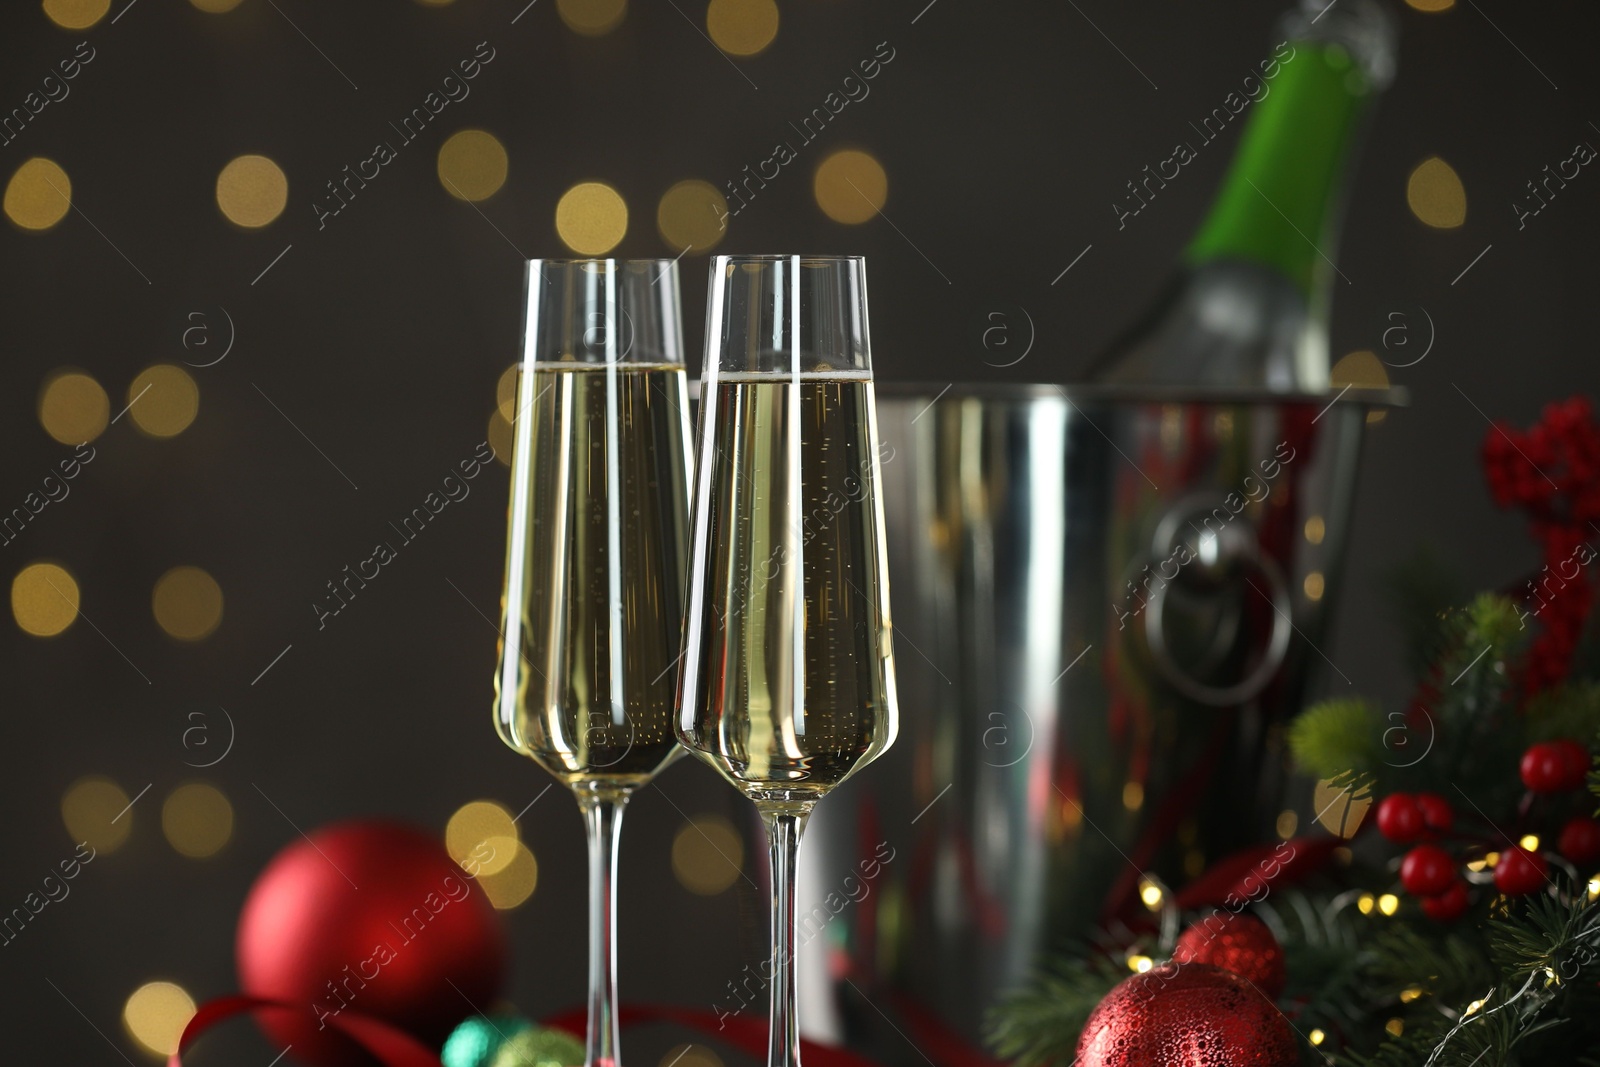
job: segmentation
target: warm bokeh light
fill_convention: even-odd
[[[192,5],[202,11],[210,13],[225,13],[237,7],[242,0],[190,0]]]
[[[724,1067],[722,1059],[708,1046],[696,1044],[680,1044],[669,1050],[659,1061],[658,1067]]]
[[[1455,4],[1455,0],[1406,0],[1407,5],[1414,9],[1426,13],[1437,13],[1451,9]]]
[[[1129,811],[1137,811],[1141,809],[1145,800],[1145,789],[1141,782],[1134,780],[1125,781],[1122,791],[1122,802],[1125,809]]]
[[[1399,905],[1399,899],[1397,895],[1385,893],[1379,896],[1377,900],[1377,906],[1379,911],[1385,916],[1392,916],[1398,911]]]
[[[555,218],[557,233],[569,249],[582,256],[600,256],[612,250],[625,236],[628,224],[628,208],[621,195],[609,185],[599,182],[584,182],[573,186],[562,195],[556,209]]]
[[[1311,1030],[1307,1036],[1309,1043],[1314,1046],[1320,1046],[1326,1039],[1326,1034],[1321,1028],[1315,1028]]]
[[[80,594],[79,587],[68,571],[56,564],[40,562],[27,565],[13,579],[11,590],[11,609],[17,624],[24,632],[41,637],[55,636],[66,630],[78,616]]]
[[[1151,957],[1141,954],[1132,954],[1127,957],[1127,964],[1130,970],[1139,973],[1143,973],[1152,969],[1154,962]]]
[[[693,818],[677,832],[673,842],[671,863],[674,873],[680,884],[693,893],[706,896],[717,895],[729,888],[740,876],[744,859],[743,843],[738,833],[726,819],[715,815],[703,815]]]
[[[518,840],[503,837],[491,839],[490,844],[497,849],[511,852],[513,858],[495,874],[480,874],[477,879],[495,909],[506,910],[515,908],[528,900],[536,889],[538,877],[538,864],[532,852]]]
[[[94,776],[82,778],[73,783],[64,794],[61,806],[62,818],[71,841],[76,844],[86,843],[97,853],[112,853],[126,841],[130,833],[135,814],[130,805],[131,798],[118,784],[107,778]]]
[[[169,794],[163,806],[162,815],[163,832],[171,846],[182,855],[192,858],[205,858],[214,855],[226,845],[231,837],[234,822],[232,806],[225,795],[213,786],[201,783],[191,783],[179,787]]]
[[[1390,380],[1383,362],[1370,350],[1359,350],[1350,353],[1338,360],[1330,371],[1330,384],[1337,389],[1351,388],[1364,389],[1387,389],[1390,385]],[[1386,410],[1368,410],[1366,418],[1367,423],[1381,422],[1387,415]]]
[[[658,229],[664,241],[675,251],[706,252],[720,242],[726,232],[728,212],[726,199],[714,186],[697,178],[677,182],[664,193],[659,202],[657,212]]]
[[[445,835],[446,850],[455,861],[480,875],[493,875],[505,870],[513,861],[516,855],[515,843],[519,837],[517,828],[508,809],[493,801],[481,800],[462,805],[448,820]]]
[[[3,210],[12,222],[25,229],[39,231],[49,229],[61,221],[71,208],[72,185],[64,170],[52,160],[34,156],[20,165],[9,180],[4,193]]]
[[[608,33],[620,25],[627,12],[627,0],[557,0],[558,14],[566,25],[575,32],[588,36],[598,36]]]
[[[514,421],[517,389],[519,382],[520,363],[514,363],[505,370],[497,381],[496,392],[496,410],[500,417],[507,423]]]
[[[66,29],[79,30],[88,28],[99,22],[109,12],[110,0],[41,0],[44,14],[59,26]]]
[[[1523,849],[1532,852],[1538,852],[1540,845],[1540,840],[1538,836],[1533,834],[1527,834],[1520,839],[1519,843]]]
[[[463,129],[450,136],[439,149],[437,160],[437,173],[443,187],[455,198],[472,202],[481,201],[490,197],[504,185],[508,174],[508,155],[503,145],[494,135],[479,129]]]
[[[1329,778],[1318,781],[1314,790],[1312,804],[1314,810],[1318,812],[1317,821],[1330,832],[1347,839],[1355,834],[1372,803],[1371,794],[1358,796],[1349,785],[1335,785]]]
[[[1323,597],[1325,590],[1325,578],[1321,571],[1311,571],[1306,574],[1303,583],[1303,588],[1306,598],[1312,601],[1318,601]]]
[[[287,204],[288,184],[284,171],[271,159],[263,155],[247,154],[232,159],[218,175],[215,194],[218,207],[231,222],[246,228],[263,228],[279,217]]]
[[[127,398],[129,417],[139,429],[152,436],[165,438],[175,436],[187,428],[195,420],[199,405],[199,389],[192,376],[183,368],[169,364],[157,364],[142,371],[129,386]]]
[[[1330,372],[1330,384],[1337,389],[1348,387],[1360,389],[1387,389],[1390,383],[1387,372],[1381,360],[1371,350],[1358,350],[1345,355],[1336,362]]]
[[[844,224],[859,224],[871,220],[886,203],[888,182],[885,170],[872,155],[856,149],[844,149],[829,156],[820,163],[814,175],[813,190],[817,204],[830,219]]]
[[[1304,525],[1304,535],[1306,540],[1313,545],[1319,545],[1323,542],[1326,532],[1325,519],[1318,514],[1308,517]]]
[[[1151,911],[1160,910],[1164,895],[1160,886],[1149,880],[1141,880],[1139,887],[1140,900]]]
[[[1419,220],[1430,227],[1446,229],[1459,227],[1465,222],[1467,208],[1466,193],[1461,179],[1449,164],[1437,156],[1426,159],[1412,171],[1407,182],[1406,196],[1410,209]]]
[[[1376,901],[1376,897],[1368,891],[1360,894],[1357,900],[1357,909],[1364,915],[1369,914],[1373,911]]]
[[[191,566],[178,566],[169,570],[156,582],[152,597],[152,610],[158,624],[169,636],[186,641],[198,641],[210,635],[220,623],[223,615],[223,593],[217,582],[204,570]]]
[[[709,36],[718,47],[729,54],[743,57],[755,55],[766,49],[776,37],[779,26],[779,11],[775,0],[710,0],[706,15],[706,27]]]
[[[168,981],[152,981],[141,986],[130,995],[123,1008],[123,1020],[128,1033],[146,1050],[162,1056],[170,1056],[177,1052],[181,1034],[197,1010],[194,1001],[182,987]]]
[[[97,381],[86,373],[64,369],[55,373],[47,380],[40,394],[37,413],[41,424],[50,436],[62,444],[79,445],[95,439],[107,428],[110,415],[109,397]]]
[[[487,433],[487,439],[496,456],[496,460],[506,466],[510,466],[514,445],[513,428],[497,409],[490,415]]]
[[[1276,820],[1275,828],[1278,838],[1285,840],[1291,839],[1297,831],[1299,821],[1297,812],[1291,810],[1281,811]]]

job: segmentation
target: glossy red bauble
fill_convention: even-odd
[[[1204,963],[1169,963],[1125,979],[1100,1001],[1081,1032],[1074,1062],[1078,1067],[1150,1067],[1181,1064],[1188,1067],[1292,1067],[1299,1062],[1294,1031],[1274,1002],[1238,975]]]
[[[1543,856],[1520,847],[1511,848],[1502,854],[1494,870],[1494,881],[1497,888],[1507,896],[1518,896],[1537,891],[1546,884],[1547,864]]]
[[[1431,896],[1445,891],[1456,878],[1456,868],[1452,857],[1443,849],[1434,845],[1420,845],[1409,851],[1402,860],[1400,874],[1401,883],[1407,891],[1418,896]]]
[[[1282,992],[1286,981],[1286,963],[1283,950],[1272,932],[1264,922],[1254,916],[1218,911],[1189,926],[1177,939],[1172,958],[1177,963],[1204,963],[1220,967],[1244,978],[1274,999]]]
[[[1583,788],[1592,765],[1590,751],[1575,739],[1559,739],[1551,743],[1562,752],[1567,768],[1567,775],[1564,781],[1564,788],[1574,790]]]
[[[1469,901],[1465,883],[1458,879],[1442,893],[1422,898],[1421,904],[1423,912],[1430,918],[1439,922],[1448,923],[1459,919],[1467,910]]]
[[[1427,828],[1437,833],[1446,833],[1452,828],[1454,820],[1453,806],[1443,797],[1434,793],[1421,793],[1416,795],[1415,801]]]
[[[1558,838],[1557,846],[1561,854],[1576,865],[1589,865],[1600,859],[1600,822],[1584,816],[1575,816],[1565,823]]]
[[[1376,823],[1380,833],[1390,841],[1403,844],[1416,840],[1422,833],[1425,827],[1424,813],[1413,796],[1403,793],[1394,793],[1384,798],[1377,807]]]
[[[1521,780],[1527,789],[1536,793],[1556,793],[1570,788],[1572,762],[1570,753],[1557,742],[1539,742],[1529,747],[1522,757],[1519,768]]]
[[[258,1021],[278,1047],[293,1045],[293,1056],[322,1067],[371,1063],[324,1024],[324,1016],[349,1012],[383,1019],[436,1048],[475,1006],[490,1004],[500,991],[507,961],[502,926],[483,889],[454,863],[439,840],[408,827],[386,822],[346,822],[321,829],[281,850],[258,878],[242,908],[235,940],[239,978],[244,994],[285,1002],[303,1011],[262,1013]]]

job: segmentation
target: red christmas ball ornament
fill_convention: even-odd
[[[1520,763],[1520,776],[1526,788],[1534,793],[1554,793],[1570,788],[1571,766],[1570,754],[1555,742],[1540,742],[1532,745],[1525,751]]]
[[[437,1048],[474,1005],[490,1004],[500,991],[507,963],[501,922],[483,890],[454,863],[439,840],[395,823],[359,821],[325,827],[283,849],[257,879],[241,912],[235,940],[239,978],[244,994],[288,1003],[299,1012],[261,1012],[258,1023],[278,1046],[292,1045],[296,1056],[322,1067],[354,1067],[371,1061],[326,1025],[326,1018],[348,1012],[383,1019]]]
[[[1575,864],[1589,865],[1600,859],[1600,822],[1584,816],[1575,816],[1567,821],[1560,831],[1557,846],[1561,854]]]
[[[1377,826],[1381,834],[1390,841],[1403,844],[1416,840],[1422,833],[1425,827],[1425,815],[1415,798],[1406,793],[1393,793],[1383,799],[1378,805],[1376,817]]]
[[[1204,963],[1168,963],[1122,981],[1103,999],[1090,1016],[1080,1036],[1075,1063],[1080,1067],[1151,1067],[1180,1063],[1188,1067],[1292,1067],[1299,1062],[1293,1031],[1275,1003],[1237,974]]]
[[[1420,845],[1409,851],[1402,860],[1400,874],[1401,883],[1407,891],[1418,896],[1429,896],[1444,892],[1456,877],[1457,873],[1453,859],[1446,851],[1435,845]]]
[[[1453,807],[1444,797],[1434,793],[1421,793],[1416,795],[1415,800],[1427,828],[1437,833],[1447,833],[1453,827],[1454,815]]]
[[[1494,881],[1497,888],[1507,896],[1517,896],[1535,892],[1546,883],[1547,864],[1543,856],[1518,846],[1510,849],[1501,855],[1494,872]]]
[[[1458,878],[1442,893],[1422,898],[1421,905],[1425,915],[1438,922],[1449,923],[1459,919],[1467,910],[1469,901],[1465,883]]]
[[[1574,790],[1583,788],[1591,767],[1591,756],[1587,748],[1575,740],[1569,738],[1556,740],[1550,743],[1561,750],[1567,766],[1567,774],[1563,783],[1565,789]]]
[[[1212,965],[1239,975],[1273,998],[1280,996],[1286,981],[1286,963],[1283,951],[1269,927],[1253,915],[1217,912],[1185,929],[1176,942],[1172,959],[1179,964],[1200,963]]]

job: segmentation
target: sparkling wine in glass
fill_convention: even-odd
[[[795,997],[795,862],[805,821],[818,799],[887,749],[896,735],[897,717],[864,267],[860,257],[718,256],[712,264],[699,426],[692,546],[683,641],[678,738],[754,802],[769,832],[773,883],[770,1067],[799,1067]]]
[[[674,260],[531,260],[527,267],[526,326],[516,402],[500,666],[496,675],[496,724],[506,744],[532,758],[576,793],[589,838],[589,1008],[586,1067],[616,1067],[619,1058],[615,974],[615,867],[622,814],[628,799],[678,752],[673,726],[688,543],[689,407],[683,362],[677,269]]]

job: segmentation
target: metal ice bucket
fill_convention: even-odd
[[[1371,404],[1397,402],[1397,395],[1180,394],[1047,386],[880,386],[878,403],[901,733],[894,749],[816,808],[803,850],[801,915],[827,916],[825,935],[807,944],[809,974],[829,974],[833,991],[802,1003],[802,1024],[815,1035],[847,1040],[889,1063],[957,1062],[980,1046],[983,1017],[998,995],[1024,978],[1043,953],[1137,910],[1144,875],[1178,886],[1220,856],[1271,836],[1285,769],[1282,723],[1301,705],[1340,577],[1361,438]],[[866,887],[836,909],[848,873]]]

